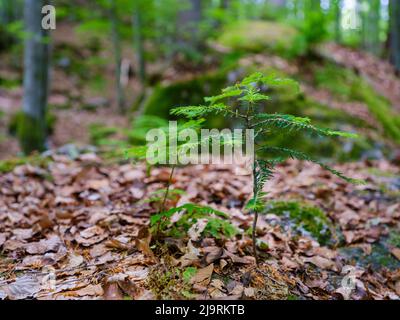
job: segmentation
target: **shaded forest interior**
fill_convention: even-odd
[[[400,1],[388,0],[53,0],[50,6],[45,0],[0,0],[0,299],[248,299],[400,299]],[[170,162],[149,162],[148,134],[151,129],[170,130],[171,121],[176,121],[178,134],[187,128],[197,133],[202,129],[255,129],[251,171],[242,163],[173,163],[169,139],[162,156]],[[178,144],[177,154],[199,149],[200,142]],[[47,279],[50,269],[57,282],[49,287]],[[237,141],[220,141],[218,151]]]

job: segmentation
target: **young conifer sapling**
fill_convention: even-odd
[[[350,178],[320,161],[302,152],[281,146],[275,146],[268,144],[269,138],[276,134],[284,134],[289,135],[301,131],[313,135],[333,137],[356,138],[355,134],[327,129],[314,126],[309,118],[293,116],[289,114],[269,113],[263,112],[264,102],[270,100],[269,96],[263,93],[266,89],[281,86],[291,86],[298,92],[298,84],[294,80],[276,77],[272,75],[267,76],[258,72],[245,78],[235,85],[223,89],[220,95],[205,98],[205,105],[191,106],[174,108],[171,113],[177,116],[183,116],[189,119],[203,118],[212,114],[218,114],[241,121],[244,129],[254,129],[254,143],[255,147],[252,165],[253,192],[251,200],[247,203],[246,208],[253,216],[252,234],[253,252],[257,265],[259,261],[257,252],[256,231],[258,216],[264,211],[266,194],[263,190],[266,182],[273,177],[275,166],[291,158],[314,162],[326,170],[350,183],[362,183],[362,181]]]

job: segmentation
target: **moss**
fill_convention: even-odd
[[[32,156],[16,158],[0,161],[0,173],[6,173],[10,172],[16,167],[21,165],[30,164],[34,166],[38,166],[43,168],[46,167],[51,160],[47,157],[37,156],[39,155],[34,155]]]
[[[340,249],[340,253],[345,257],[347,261],[352,261],[358,265],[364,267],[370,267],[373,271],[377,271],[383,268],[387,268],[390,270],[395,270],[400,268],[400,261],[393,257],[385,243],[381,242],[372,244],[372,249],[371,254],[367,255],[359,248],[353,247],[344,247]]]
[[[315,79],[317,86],[327,89],[343,101],[356,101],[361,102],[367,105],[370,112],[380,123],[384,129],[384,134],[395,141],[400,143],[400,116],[392,110],[389,102],[384,98],[377,94],[373,88],[363,79],[350,70],[329,63],[316,70],[315,75]]]
[[[296,229],[301,232],[305,231],[310,234],[322,244],[327,244],[332,238],[331,227],[330,229],[331,223],[323,211],[319,208],[295,201],[291,201],[287,202],[283,201],[272,201],[267,204],[265,213],[272,213],[281,216],[285,216],[291,220],[294,224]]]
[[[196,105],[204,103],[204,97],[217,94],[227,83],[227,69],[214,72],[196,77],[190,80],[176,82],[169,85],[160,85],[154,88],[153,92],[144,102],[144,114],[147,115],[157,116],[166,119],[170,118],[170,109],[175,107],[189,105]],[[221,123],[219,117],[213,116],[207,124],[211,127],[220,127]]]
[[[43,152],[46,148],[45,146],[46,136],[46,125],[39,120],[24,114],[23,114],[18,118],[17,131],[17,135],[19,139],[21,147],[24,153],[28,155],[35,151]]]
[[[291,51],[299,34],[297,30],[290,26],[276,22],[266,21],[241,21],[231,25],[227,26],[217,41],[218,43],[235,51],[254,52],[261,52],[267,49],[275,52],[284,54]]]
[[[176,300],[189,299],[193,297],[191,290],[191,286],[188,280],[193,272],[194,268],[187,268],[184,270],[175,266],[174,265],[172,257],[166,246],[157,246],[156,250],[161,252],[159,256],[160,260],[160,263],[150,268],[148,276],[145,283],[146,287],[153,292],[157,300]]]
[[[18,87],[21,85],[22,81],[21,79],[5,79],[0,77],[0,87],[8,89],[10,89]]]
[[[400,233],[398,232],[392,231],[389,235],[388,244],[389,244],[395,247],[400,248]]]
[[[24,121],[24,113],[22,112],[17,112],[10,118],[8,126],[8,132],[10,135],[17,136],[19,127]],[[46,115],[46,133],[47,135],[51,135],[54,133],[54,129],[56,124],[57,118],[53,113],[48,112]]]

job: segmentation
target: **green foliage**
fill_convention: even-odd
[[[106,144],[110,137],[111,137],[116,134],[120,131],[119,128],[105,126],[105,125],[98,123],[94,123],[89,126],[89,134],[91,142],[96,145],[102,145]]]
[[[377,94],[373,88],[360,77],[350,70],[331,64],[327,64],[316,71],[316,82],[319,87],[328,89],[339,98],[343,101],[356,101],[364,103],[368,108],[371,114],[375,116],[376,120],[380,122],[385,131],[384,134],[398,142],[400,141],[400,115],[393,111],[389,102]]]
[[[22,157],[16,158],[0,161],[0,173],[6,173],[10,172],[16,167],[22,165],[28,164],[39,167],[46,167],[51,161],[52,160],[48,157],[44,157],[39,155],[31,155],[33,156]]]
[[[162,206],[165,199],[173,202],[177,202],[181,196],[185,194],[185,191],[180,189],[168,189],[168,191],[165,187],[165,189],[160,189],[153,192],[149,194],[147,198],[142,200],[143,203],[147,203],[154,204],[158,210],[158,211],[162,211]]]
[[[395,247],[400,248],[400,233],[398,232],[392,231],[389,235],[388,244],[389,244]]]
[[[168,126],[168,122],[164,119],[153,115],[144,115],[139,117],[132,122],[132,130],[128,133],[129,141],[133,144],[142,144],[146,142],[146,135],[149,130],[156,128],[164,128]]]
[[[293,44],[299,35],[296,29],[283,23],[264,21],[242,21],[226,26],[217,41],[220,44],[235,51],[252,52],[261,52],[267,50],[285,55],[290,52],[294,51]]]
[[[183,273],[182,275],[185,282],[189,283],[191,279],[197,272],[197,268],[195,267],[187,267]]]
[[[20,126],[23,126],[25,122],[24,119],[24,113],[22,112],[16,112],[16,113],[12,115],[9,121],[8,126],[8,133],[13,136],[16,136],[18,132]],[[48,112],[45,119],[46,123],[46,134],[48,135],[52,135],[54,131],[57,119],[55,114]]]
[[[151,216],[150,221],[151,229],[152,233],[157,234],[161,233],[165,236],[180,237],[184,237],[189,229],[194,224],[200,219],[207,219],[207,224],[202,233],[205,236],[212,236],[216,238],[220,238],[223,236],[231,238],[237,234],[238,230],[226,220],[229,217],[224,213],[209,207],[188,203]],[[176,214],[181,214],[180,218],[175,223],[171,222],[171,217]]]
[[[297,231],[309,233],[322,244],[325,245],[332,239],[331,227],[331,223],[325,214],[321,209],[302,203],[294,201],[285,202],[283,201],[271,201],[266,204],[265,213],[267,214],[271,213],[280,216],[285,216],[293,222]]]
[[[220,70],[222,71],[212,72],[199,76],[194,77],[193,79],[180,81],[167,85],[160,85],[155,87],[152,93],[144,102],[144,114],[156,116],[166,119],[170,116],[169,112],[171,107],[175,107],[190,104],[196,105],[201,103],[204,96],[216,94],[219,90],[225,86],[227,81],[227,70]],[[212,126],[216,123],[214,119],[213,123],[209,124]]]
[[[24,153],[29,155],[33,150],[44,151],[45,149],[45,141],[47,136],[53,133],[56,121],[57,120],[55,115],[51,113],[46,113],[45,122],[46,123],[42,123],[42,121],[34,118],[27,115],[22,112],[16,112],[11,118],[8,127],[9,134],[15,135],[20,139],[21,143]]]

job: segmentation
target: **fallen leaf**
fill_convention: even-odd
[[[191,278],[190,282],[193,284],[199,284],[204,286],[209,284],[212,274],[214,270],[214,266],[215,265],[211,264],[210,265],[204,268],[198,270],[196,274]]]
[[[6,240],[6,234],[4,233],[0,233],[0,249],[5,242]]]
[[[211,247],[205,247],[203,250],[206,255],[205,258],[206,263],[209,264],[210,264],[221,258],[221,257],[223,253],[223,249],[219,247],[213,246],[209,246]]]
[[[322,269],[324,269],[336,271],[337,268],[335,262],[332,261],[328,259],[324,258],[320,256],[316,256],[308,258],[303,258],[303,261],[306,262],[311,263],[316,266]]]
[[[100,284],[96,285],[90,285],[86,287],[70,293],[72,294],[70,295],[79,296],[101,296],[105,293],[104,292]]]
[[[114,282],[112,283],[106,283],[103,288],[104,294],[103,292],[103,296],[104,300],[123,300],[123,294],[120,289],[118,284]]]
[[[33,297],[40,291],[41,287],[39,280],[35,277],[31,276],[22,276],[12,283],[7,286],[0,288],[0,289],[6,293],[9,299],[14,300],[20,300],[28,298]]]
[[[391,251],[392,255],[398,259],[399,261],[400,259],[400,248],[395,248],[391,249]]]
[[[249,288],[245,288],[244,291],[244,295],[248,297],[254,297],[255,295],[255,289],[251,287],[247,287]]]
[[[208,223],[208,220],[206,219],[198,219],[198,221],[194,224],[191,227],[188,231],[188,235],[191,240],[194,241],[198,241],[202,233],[206,227]]]
[[[48,239],[44,239],[37,242],[33,242],[26,245],[25,246],[25,250],[30,254],[43,254],[47,252],[57,252],[62,245],[63,247],[63,244],[61,240],[58,236],[52,236]]]

